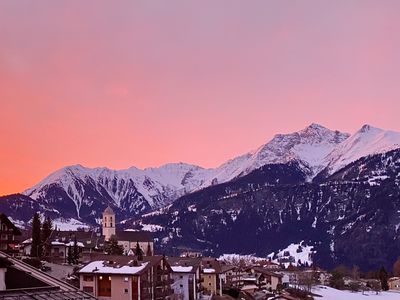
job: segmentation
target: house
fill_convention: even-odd
[[[133,253],[138,243],[142,251],[145,256],[149,256],[153,255],[154,251],[154,242],[152,237],[150,233],[145,231],[116,231],[116,217],[113,211],[109,205],[103,212],[102,226],[102,230],[105,241],[109,241],[113,235],[117,240],[119,245],[123,245],[124,253],[127,254],[132,251]]]
[[[100,234],[93,231],[67,231],[53,230],[45,244],[43,251],[44,253],[44,257],[49,261],[56,263],[62,263],[67,262],[68,254],[69,251],[73,251],[76,242],[78,249],[79,254],[86,251],[89,252],[96,251],[100,251],[104,246],[104,238]],[[32,239],[28,239],[22,243],[23,247],[22,247],[24,255],[29,255],[30,251],[30,246],[32,242]]]
[[[274,271],[282,269],[280,268],[282,267],[278,264],[274,262],[267,260],[265,261],[260,262],[260,266],[266,269],[268,269]]]
[[[31,255],[32,243],[32,238],[30,238],[23,241],[20,246],[20,250],[24,256],[29,256]]]
[[[128,256],[119,256],[105,255],[103,259],[90,262],[79,271],[80,277],[80,287],[82,291],[90,293],[99,299],[132,300],[143,300],[168,299],[172,296],[171,281],[171,274],[172,270],[164,256],[154,256],[144,257],[142,261],[137,260],[136,257]]]
[[[278,285],[282,284],[282,275],[271,271],[262,267],[253,267],[249,269],[250,273],[249,275],[254,275],[256,279],[256,283],[259,288],[262,289],[266,289],[274,291],[278,289]]]
[[[330,279],[332,276],[330,273],[318,267],[314,267],[316,268],[309,268],[302,271],[302,273],[312,277],[318,284],[325,285],[329,285]]]
[[[69,299],[96,300],[93,296],[88,294],[65,282],[57,279],[25,263],[10,256],[3,252],[0,252],[0,299],[16,300],[45,299],[51,300],[54,299],[64,300]]]
[[[400,277],[392,277],[388,279],[389,290],[396,290],[400,291]]]
[[[291,286],[296,286],[299,282],[300,272],[297,270],[283,270],[278,272],[282,275],[282,283],[285,288]]]
[[[236,266],[223,264],[221,266],[221,273],[220,275],[222,283],[224,289],[227,288],[237,287],[241,286],[241,279],[244,274],[245,276],[245,272],[243,272],[241,268]]]
[[[201,258],[170,257],[167,260],[171,267],[172,271],[171,277],[174,283],[171,286],[175,294],[179,300],[196,300],[200,298],[201,283],[200,282],[201,262]]]
[[[0,251],[2,251],[8,254],[17,254],[19,251],[19,238],[22,234],[20,230],[15,226],[5,214],[1,213],[0,214]]]
[[[222,281],[220,276],[221,272],[221,267],[220,263],[216,258],[205,258],[202,258],[201,282],[202,287],[206,293],[216,295],[222,295]]]

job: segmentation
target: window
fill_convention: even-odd
[[[180,288],[183,288],[183,286],[184,285],[180,284]]]
[[[84,275],[83,277],[83,281],[93,281],[93,276],[89,275]]]
[[[93,294],[93,287],[91,286],[83,286],[83,290],[84,292]]]
[[[126,282],[128,282],[129,278],[127,277],[125,277],[124,280]]]
[[[109,276],[99,276],[98,285],[98,296],[107,297],[111,297],[111,277]]]
[[[128,289],[124,289],[124,293],[127,294],[128,293]]]
[[[180,279],[183,279],[183,276],[181,274]]]
[[[211,283],[209,283],[209,286],[211,286]]]
[[[112,227],[113,226],[111,222],[109,226],[110,227]]]

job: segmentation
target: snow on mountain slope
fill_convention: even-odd
[[[217,168],[213,169],[205,169],[198,166],[182,163],[170,163],[157,168],[140,169],[133,167],[123,170],[113,170],[106,168],[86,168],[80,165],[65,167],[53,173],[33,187],[26,190],[24,194],[36,200],[40,200],[58,209],[69,212],[68,218],[92,217],[93,221],[100,216],[99,210],[108,205],[127,213],[123,216],[127,218],[137,215],[162,207],[183,195],[209,186],[216,183],[222,183],[247,174],[267,164],[286,163],[296,160],[310,180],[322,170],[328,167],[330,173],[363,156],[387,151],[400,146],[400,133],[386,131],[369,126],[365,126],[349,138],[349,134],[330,130],[318,124],[312,124],[303,130],[288,134],[276,134],[273,139],[256,150],[237,157],[226,162]]]
[[[370,126],[365,124],[362,128],[342,143],[324,159],[323,164],[327,165],[327,170],[330,175],[349,164],[365,156],[387,152],[395,149],[400,148],[400,133],[398,132],[388,131]]]
[[[310,177],[312,177],[325,167],[323,163],[324,158],[340,144],[349,137],[349,134],[330,130],[318,124],[312,124],[301,131],[288,134],[277,134],[272,140],[258,148],[257,150],[238,157],[227,162],[216,169],[213,177],[209,180],[205,182],[204,186],[210,185],[216,179],[218,183],[229,181],[236,177],[248,174],[248,173],[267,164],[278,163],[285,163],[296,160],[300,161],[303,165]]]
[[[152,208],[156,208],[164,205],[168,202],[192,190],[201,184],[209,171],[200,167],[181,163],[165,165],[159,168],[149,168],[142,170],[134,167],[124,170],[111,170],[107,168],[87,168],[80,165],[71,166],[63,168],[51,174],[41,182],[27,190],[23,193],[34,199],[46,198],[49,188],[56,186],[61,188],[75,204],[78,216],[82,204],[87,203],[87,186],[89,186],[96,192],[102,196],[107,197],[111,197],[115,206],[121,207],[123,200],[128,198],[135,194],[135,197],[142,197],[148,204]]]

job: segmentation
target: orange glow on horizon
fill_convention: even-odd
[[[45,1],[35,2],[1,1],[0,7],[0,195],[21,192],[63,166],[77,163],[90,167],[105,166],[116,169],[157,166],[170,162],[185,162],[213,168],[229,159],[252,150],[271,139],[274,134],[298,131],[313,122],[346,132],[354,132],[366,123],[382,128],[400,131],[398,117],[400,110],[400,35],[399,2],[364,1],[362,9],[352,1],[325,3],[315,0],[300,5],[287,1],[255,1],[244,5],[238,1],[193,3],[134,1],[122,1],[117,4],[104,1],[74,3],[69,1]]]

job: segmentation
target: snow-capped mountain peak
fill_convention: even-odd
[[[368,125],[365,125],[342,143],[324,159],[324,163],[327,167],[328,172],[331,174],[341,169],[350,163],[355,161],[362,157],[375,154],[382,153],[395,149],[400,148],[400,133],[392,131],[385,130]]]
[[[56,171],[34,186],[26,190],[24,194],[36,200],[40,200],[48,204],[58,203],[67,210],[75,212],[67,217],[80,218],[82,214],[96,218],[100,215],[98,210],[109,205],[126,213],[130,216],[137,215],[166,205],[183,195],[217,183],[222,183],[247,174],[267,164],[283,164],[296,161],[310,180],[321,171],[325,169],[329,175],[361,157],[391,150],[400,147],[400,133],[380,129],[365,124],[361,129],[351,136],[347,133],[331,130],[321,125],[314,123],[297,132],[275,135],[272,139],[255,150],[242,155],[228,161],[214,169],[207,169],[194,165],[183,163],[171,163],[158,167],[141,169],[134,167],[122,170],[114,170],[103,167],[97,168],[87,168],[79,164],[65,167]]]
[[[229,161],[217,168],[214,177],[205,183],[209,185],[212,181],[223,182],[231,180],[236,177],[244,175],[266,164],[279,163],[286,163],[297,160],[302,164],[311,178],[324,168],[323,159],[339,144],[348,138],[350,134],[330,130],[319,124],[313,123],[300,131],[287,134],[277,134],[270,141],[253,151]]]

